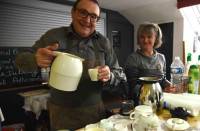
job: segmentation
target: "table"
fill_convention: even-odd
[[[192,131],[200,131],[200,114],[199,116],[193,117],[188,117],[187,122],[188,120],[188,122],[192,128],[193,129],[195,129]],[[157,113],[160,119],[165,121],[169,119],[170,117],[171,119],[171,115],[169,111],[169,110],[164,109],[162,110]],[[75,130],[78,131],[84,131],[83,127],[82,129]]]
[[[192,128],[193,129],[195,129],[195,131],[197,130],[200,131],[200,114],[199,116],[193,117],[187,117],[187,121],[190,125]],[[164,109],[162,110],[159,112],[158,111],[158,115],[161,120],[165,120],[165,121],[169,119],[170,117],[171,119],[171,115],[169,111],[169,110]]]

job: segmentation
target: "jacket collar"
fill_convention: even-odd
[[[144,55],[140,49],[136,49],[138,50],[135,52],[137,52],[141,55],[148,58],[152,58],[156,57],[156,56],[158,52],[154,49],[153,51],[153,55],[149,56]]]
[[[89,36],[85,38],[83,38],[78,34],[76,33],[74,29],[72,24],[71,24],[68,29],[67,31],[67,35],[74,35],[72,36],[76,37],[81,40],[83,39],[87,39],[92,38],[93,39],[97,39],[99,36],[98,32],[96,30]]]

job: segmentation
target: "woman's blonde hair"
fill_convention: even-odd
[[[142,33],[148,33],[146,34],[151,33],[152,33],[153,30],[156,34],[156,39],[154,45],[154,47],[155,49],[160,47],[162,44],[162,32],[159,26],[158,25],[158,24],[147,22],[148,23],[141,24],[138,29],[137,32],[137,41],[139,45],[139,38]]]

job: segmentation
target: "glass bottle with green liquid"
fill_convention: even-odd
[[[191,65],[188,73],[189,80],[188,89],[188,93],[198,94],[199,84],[199,69],[198,65]]]
[[[185,74],[183,75],[188,76],[189,69],[192,63],[192,55],[193,54],[189,53],[187,55],[187,60],[185,66]]]

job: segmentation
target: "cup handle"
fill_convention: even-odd
[[[132,112],[129,117],[132,121],[133,120],[136,118],[134,118],[135,112]]]

